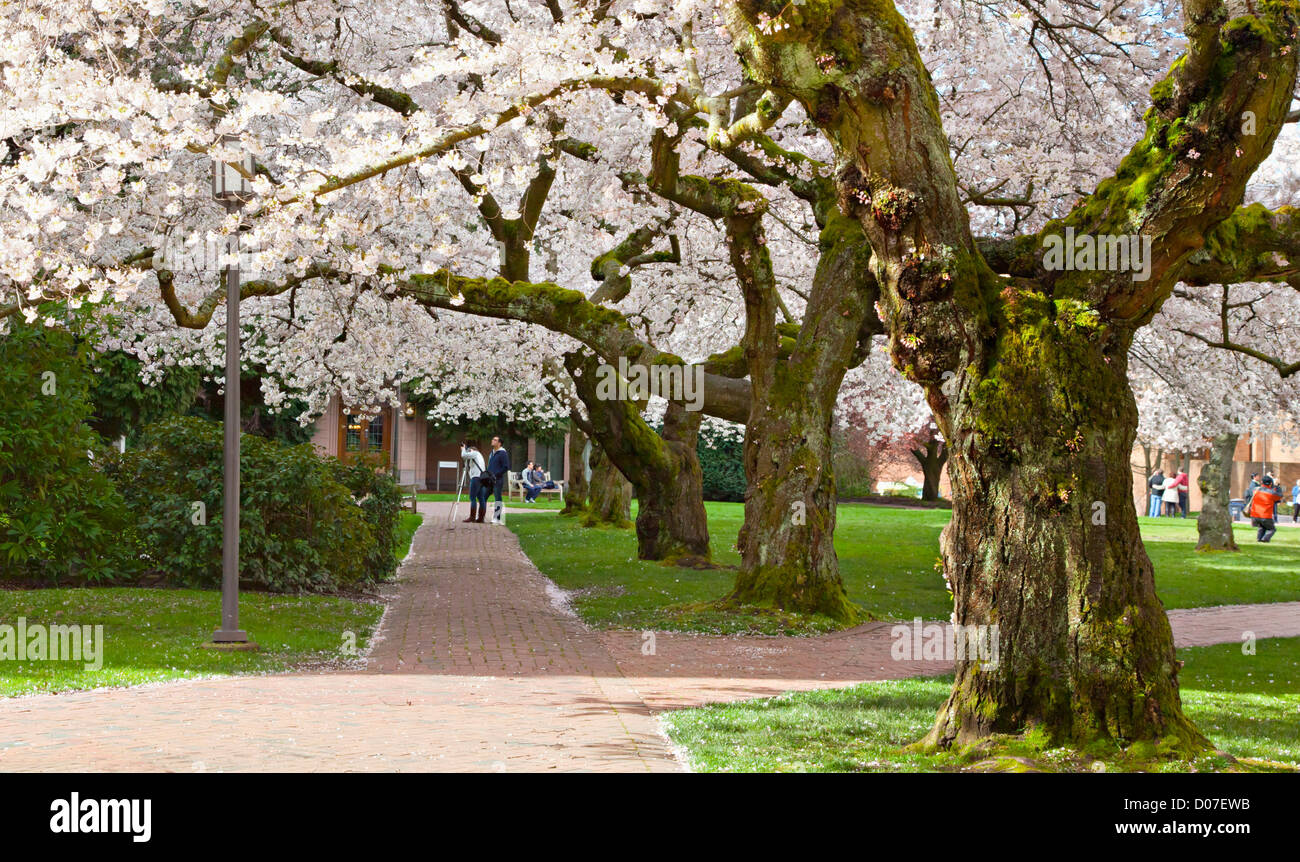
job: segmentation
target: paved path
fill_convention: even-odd
[[[858,682],[950,673],[952,665],[943,661],[895,661],[891,655],[893,622],[878,622],[815,638],[767,637],[728,637],[670,633],[656,633],[654,656],[642,655],[642,633],[613,631],[600,635],[626,677],[653,709],[663,710],[738,699],[774,695],[784,691],[848,686]],[[1181,647],[1241,642],[1243,632],[1252,632],[1257,639],[1300,636],[1300,602],[1227,606],[1169,611],[1176,646]]]
[[[0,770],[128,771],[392,771],[438,770],[459,771],[674,771],[682,768],[659,731],[654,712],[675,707],[950,670],[943,662],[892,661],[890,623],[874,623],[819,638],[713,637],[658,632],[650,655],[641,632],[591,632],[564,607],[561,593],[524,557],[512,533],[500,527],[458,524],[447,530],[447,503],[422,503],[426,517],[389,598],[390,605],[365,670],[187,681],[142,687],[0,700]],[[1176,640],[1181,645],[1239,641],[1244,630],[1263,637],[1300,635],[1300,602],[1172,612]]]

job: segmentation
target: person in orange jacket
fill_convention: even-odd
[[[1265,543],[1269,542],[1276,532],[1274,517],[1275,507],[1282,496],[1275,486],[1272,477],[1265,475],[1261,481],[1261,485],[1254,491],[1247,504],[1247,514],[1252,520],[1252,524],[1258,528],[1257,541]]]

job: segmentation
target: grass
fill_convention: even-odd
[[[400,516],[397,532],[397,545],[395,556],[399,562],[405,558],[409,552],[415,532],[423,521],[423,515],[403,511]]]
[[[331,596],[303,596],[249,592],[240,594],[240,624],[261,647],[258,652],[223,652],[199,648],[220,618],[221,592],[213,590],[182,590],[163,588],[0,589],[0,622],[15,627],[20,616],[27,624],[103,626],[102,667],[88,671],[84,662],[0,660],[0,697],[140,684],[179,679],[284,671],[295,667],[337,664],[364,650],[384,609],[378,602]],[[402,512],[398,528],[397,560],[405,559],[423,515]]]
[[[1263,544],[1256,542],[1256,529],[1245,522],[1234,524],[1234,535],[1240,552],[1195,552],[1196,531],[1194,518],[1139,518],[1145,547],[1155,567],[1157,591],[1168,608],[1185,608],[1224,604],[1248,604],[1300,600],[1300,528],[1281,527],[1271,542]]]
[[[512,515],[508,521],[531,560],[560,587],[573,593],[573,605],[584,620],[596,627],[694,631],[726,634],[743,632],[807,634],[835,628],[834,620],[751,609],[725,613],[712,604],[731,590],[739,557],[732,544],[743,520],[743,505],[735,503],[706,503],[714,559],[721,567],[709,570],[680,569],[637,560],[634,531],[581,527],[571,518]],[[846,589],[851,600],[878,619],[947,619],[952,603],[936,567],[939,556],[939,533],[952,515],[947,510],[912,510],[861,504],[840,504],[835,541]],[[1155,565],[1157,590],[1168,608],[1300,600],[1300,530],[1281,529],[1271,544],[1256,544],[1252,527],[1237,525],[1240,553],[1195,553],[1195,520],[1140,518],[1144,540]]]
[[[1095,770],[1094,762],[1063,750],[1050,750],[1026,742],[1006,750],[1025,759],[989,759],[986,752],[924,754],[903,750],[927,733],[951,686],[951,676],[860,684],[846,689],[794,693],[763,699],[666,713],[663,721],[670,738],[686,752],[694,769],[702,772],[881,771],[945,771],[1035,767],[1051,771]],[[1114,755],[1103,758],[1107,771],[1146,769],[1173,771],[1234,769],[1295,771],[1300,767],[1300,638],[1258,640],[1256,656],[1244,656],[1238,643],[1185,649],[1178,652],[1186,664],[1182,674],[1182,698],[1188,715],[1219,749],[1245,762],[1234,765],[1226,757],[1210,756],[1193,763],[1153,763]]]
[[[383,610],[379,603],[327,596],[298,596],[247,592],[240,595],[240,624],[261,647],[258,652],[224,652],[199,648],[220,620],[220,591],[153,588],[63,588],[0,591],[0,621],[12,626],[23,616],[28,624],[102,626],[102,668],[88,671],[82,662],[0,660],[0,696],[9,696],[140,684],[188,678],[283,671],[296,665],[337,663],[347,658],[343,651],[351,640],[346,633],[354,633],[356,650],[363,650]]]

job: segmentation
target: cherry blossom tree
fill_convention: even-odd
[[[1172,638],[1138,534],[1128,463],[1137,417],[1127,378],[1127,353],[1135,334],[1161,307],[1203,246],[1222,263],[1207,233],[1234,247],[1274,218],[1238,210],[1249,178],[1267,157],[1288,115],[1296,84],[1297,11],[1292,3],[1185,2],[1183,55],[1151,89],[1151,102],[1130,100],[1126,116],[1141,114],[1145,132],[1108,178],[1006,244],[1001,254],[978,243],[936,94],[950,83],[927,69],[908,22],[889,4],[854,2],[786,6],[757,0],[733,0],[724,6],[732,38],[752,78],[798,101],[834,147],[844,210],[861,221],[871,245],[893,354],[908,376],[923,386],[950,449],[955,516],[943,536],[945,571],[954,591],[956,623],[998,626],[1004,647],[998,665],[959,660],[954,690],[926,741],[933,745],[961,744],[1035,724],[1058,744],[1143,741],[1168,753],[1191,754],[1208,744],[1180,709]],[[1046,239],[1067,235],[1136,236],[1151,243],[1145,280],[1116,268],[1052,269],[1044,261]],[[1071,4],[1056,28],[1105,54],[1114,41],[1085,4]],[[1033,31],[1052,8],[1022,3]],[[1043,110],[1055,104],[1050,91],[1034,94]],[[1069,20],[1095,22],[1087,33]]]
[[[1252,349],[1276,350],[1287,337],[1282,322],[1300,313],[1300,297],[1295,291],[1266,284],[1242,284],[1203,290],[1181,285],[1131,348],[1134,387],[1139,411],[1138,440],[1165,450],[1184,452],[1208,448],[1211,454],[1198,480],[1203,502],[1198,518],[1198,550],[1238,550],[1232,535],[1229,507],[1231,466],[1240,435],[1277,435],[1293,440],[1297,432],[1293,411],[1299,391],[1296,377],[1280,377],[1270,363],[1217,346],[1227,326],[1229,340]]]
[[[747,512],[734,599],[853,617],[834,563],[834,477],[829,468],[829,431],[844,375],[868,359],[873,336],[887,334],[892,363],[921,388],[949,450],[955,517],[942,539],[961,625],[999,624],[1004,645],[997,668],[966,660],[928,742],[947,746],[1039,724],[1059,744],[1162,742],[1164,752],[1193,753],[1206,743],[1180,711],[1172,641],[1137,530],[1127,465],[1138,414],[1128,380],[1129,346],[1178,285],[1278,283],[1294,277],[1294,213],[1239,204],[1292,112],[1296,75],[1295,3],[1185,0],[1183,33],[1172,32],[1177,5],[1065,2],[770,2],[766,0],[522,4],[396,0],[359,7],[335,0],[297,0],[283,4],[27,0],[1,9],[0,194],[0,315],[40,316],[42,303],[111,300],[133,318],[166,312],[182,328],[201,330],[220,315],[222,289],[214,271],[168,266],[165,249],[193,238],[218,245],[237,232],[251,253],[243,295],[268,311],[257,338],[287,320],[310,330],[285,340],[329,360],[286,357],[301,382],[381,388],[388,345],[341,347],[371,326],[430,339],[403,377],[459,336],[448,356],[501,352],[519,323],[556,334],[520,379],[555,392],[642,495],[638,552],[653,559],[708,556],[694,451],[701,416],[670,399],[656,435],[635,401],[600,399],[593,380],[600,363],[700,367],[706,374],[704,414],[746,423]],[[1133,236],[1150,243],[1144,273],[1047,267],[1043,247],[1065,236]],[[207,162],[253,152],[258,200],[241,218],[223,214],[204,194]],[[512,322],[499,324],[446,324],[454,314]]]

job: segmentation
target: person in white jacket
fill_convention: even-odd
[[[1165,509],[1165,514],[1172,517],[1177,514],[1180,502],[1179,491],[1179,483],[1177,477],[1168,477],[1162,487],[1162,498]]]
[[[483,457],[474,441],[463,441],[461,445],[461,458],[470,479],[470,513],[463,523],[482,523],[486,514],[487,506],[488,490],[483,486],[481,477],[485,470],[485,463]]]

